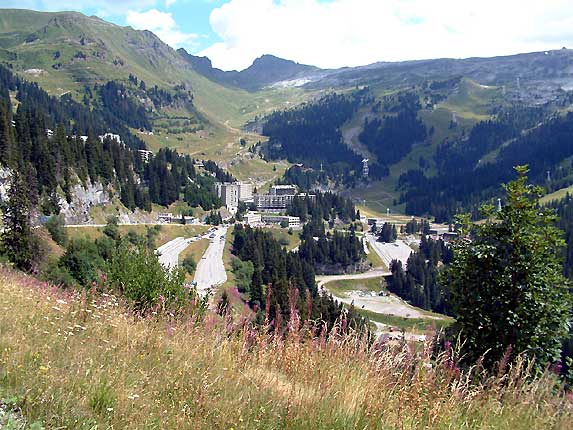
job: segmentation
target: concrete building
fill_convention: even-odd
[[[100,135],[99,138],[102,143],[106,138],[108,138],[112,140],[116,140],[117,142],[117,143],[121,144],[122,142],[120,135],[111,133],[105,133],[104,135]]]
[[[270,195],[279,196],[294,196],[296,195],[298,190],[297,189],[296,185],[273,185],[270,189]]]
[[[248,201],[252,201],[253,199],[253,186],[251,183],[243,182],[238,182],[239,188],[239,201],[243,202]]]
[[[256,206],[257,210],[264,211],[273,211],[277,212],[284,211],[294,198],[294,195],[284,195],[262,194],[254,194],[254,202]]]
[[[246,213],[243,218],[244,223],[245,223],[250,226],[253,227],[260,225],[262,222],[262,217],[260,213],[250,212]]]
[[[369,159],[366,158],[362,160],[363,167],[362,165],[362,176],[365,178],[367,178],[369,174],[369,168],[368,163]]]
[[[269,194],[254,194],[254,202],[257,208],[257,210],[267,212],[283,212],[292,202],[296,198],[305,199],[303,198],[316,199],[315,195],[303,193],[296,194],[296,186],[272,186]]]
[[[138,153],[141,159],[144,163],[148,163],[150,159],[153,155],[153,152],[148,150],[138,150]]]
[[[217,195],[222,201],[225,206],[231,211],[238,209],[240,188],[238,183],[217,183],[215,184]]]
[[[215,184],[217,196],[221,199],[227,208],[231,210],[238,207],[239,202],[252,201],[253,199],[253,188],[252,184],[244,182],[235,182],[231,183],[228,182],[224,183],[217,183]]]
[[[300,228],[301,225],[299,217],[275,215],[264,214],[260,217],[262,222],[268,224],[280,224],[284,222],[287,224],[289,228]]]

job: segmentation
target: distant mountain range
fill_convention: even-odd
[[[206,57],[200,57],[189,54],[181,47],[178,51],[181,55],[191,66],[194,70],[208,78],[221,84],[234,86],[252,91],[281,82],[292,81],[300,81],[298,85],[302,85],[308,82],[309,75],[313,77],[325,73],[318,68],[313,66],[303,65],[292,61],[279,58],[272,55],[265,55],[256,59],[250,67],[241,71],[223,71],[213,67],[210,59]]]
[[[444,169],[446,156],[451,169],[467,151],[475,155],[464,158],[464,169],[460,175],[499,161],[502,155],[509,166],[511,144],[521,135],[539,129],[546,133],[540,138],[550,147],[552,130],[567,129],[566,123],[547,128],[540,127],[573,109],[573,50],[563,49],[490,58],[438,59],[397,62],[380,62],[365,66],[326,70],[265,54],[243,71],[223,71],[214,67],[209,58],[192,55],[182,49],[174,50],[149,31],[139,31],[74,12],[52,13],[0,8],[0,61],[21,77],[36,82],[53,96],[67,94],[77,101],[93,105],[104,102],[90,95],[96,85],[107,85],[111,80],[119,88],[125,87],[124,95],[138,113],[137,122],[131,117],[132,124],[148,124],[156,134],[139,133],[152,150],[168,146],[200,156],[207,154],[244,177],[251,177],[254,166],[272,177],[269,166],[238,142],[245,137],[251,145],[270,138],[274,146],[267,154],[281,155],[298,164],[304,159],[296,157],[311,142],[325,143],[324,135],[332,138],[335,145],[344,144],[347,149],[326,145],[323,151],[344,155],[349,148],[354,154],[341,161],[368,158],[387,174],[365,184],[352,180],[354,188],[348,192],[357,199],[370,200],[378,210],[404,210],[412,199],[406,196],[415,178],[419,189]],[[330,111],[332,130],[325,130],[324,109],[312,104],[327,93],[349,94],[357,89],[365,91],[343,118]],[[281,135],[259,135],[273,111],[290,110],[308,101],[311,107],[276,119]],[[539,167],[539,171],[559,169],[560,185],[573,184],[573,173],[563,173],[570,156],[561,144],[562,157]],[[471,131],[489,121],[495,121],[487,138],[492,140],[475,151],[463,147],[468,142],[472,145],[480,140]],[[428,131],[424,139],[402,142],[401,123]],[[292,136],[290,115],[302,126],[289,144],[288,158],[281,137]],[[313,115],[313,137],[304,129],[310,123],[300,116]],[[349,169],[358,171],[361,167],[354,160],[352,165],[337,172],[339,176]],[[389,139],[393,142],[392,156],[383,151]],[[456,210],[458,202],[447,202],[448,214]],[[475,201],[482,197],[478,186]],[[417,179],[420,173],[425,176],[424,183]],[[335,100],[342,106],[348,106],[344,100]],[[523,144],[531,145],[531,141],[523,138]]]

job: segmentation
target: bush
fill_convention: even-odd
[[[59,265],[67,270],[72,277],[81,285],[87,287],[90,283],[98,278],[98,271],[104,267],[104,261],[99,252],[98,248],[95,243],[85,239],[78,239],[71,242],[66,252],[60,259]]]
[[[252,262],[248,261],[243,261],[238,258],[234,258],[232,261],[232,269],[239,292],[245,292],[249,291],[254,270],[254,266]]]
[[[49,218],[44,225],[50,234],[52,238],[58,245],[62,246],[66,246],[68,242],[67,232],[65,228],[65,221],[63,215],[57,215]]]
[[[104,227],[103,232],[104,234],[114,240],[118,240],[120,237],[118,225],[118,218],[114,216],[112,216],[107,219],[107,225]]]
[[[77,282],[67,269],[66,267],[61,266],[57,260],[55,261],[50,261],[42,274],[41,278],[46,281],[51,283],[57,286],[68,288],[76,286]]]
[[[195,272],[196,268],[196,263],[193,259],[192,256],[188,256],[183,260],[182,265],[185,270],[186,270],[189,275],[191,275]]]
[[[111,287],[121,292],[128,300],[132,302],[137,310],[143,311],[162,301],[168,305],[183,304],[187,297],[184,287],[184,273],[182,269],[172,270],[165,270],[154,253],[141,246],[137,247],[130,246],[126,243],[122,243],[117,249],[111,262],[108,266],[108,277]]]

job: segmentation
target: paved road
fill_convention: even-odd
[[[378,242],[373,234],[367,234],[367,239],[370,243],[375,251],[380,257],[389,269],[392,260],[400,260],[404,269],[406,269],[408,258],[413,251],[403,240],[398,240],[394,243],[386,243]]]
[[[199,239],[199,237],[195,236],[197,237],[187,238],[179,237],[172,240],[163,245],[156,249],[157,254],[160,262],[165,268],[172,269],[178,266],[179,254],[185,250],[191,243]]]
[[[381,269],[375,269],[367,272],[355,274],[331,275],[322,275],[316,276],[316,280],[319,287],[320,287],[329,282],[340,280],[351,280],[366,279],[382,277],[391,275],[391,272]]]
[[[163,222],[159,222],[141,223],[136,222],[134,223],[118,223],[118,226],[135,226],[142,225],[153,226],[157,225],[162,226],[184,226],[184,224],[180,224]],[[68,224],[63,227],[68,228],[91,228],[95,227],[99,228],[104,227],[108,224]],[[208,224],[202,223],[188,223],[187,226],[209,226]]]
[[[384,296],[373,295],[366,292],[356,290],[338,295],[329,290],[327,284],[330,282],[340,280],[354,280],[376,278],[390,275],[391,273],[385,270],[377,269],[363,273],[342,275],[316,276],[317,285],[327,290],[333,294],[337,300],[347,304],[353,304],[357,308],[377,313],[408,318],[433,318],[413,307],[398,297],[392,294]]]
[[[196,269],[194,280],[197,284],[196,288],[198,292],[203,293],[208,289],[212,287],[226,282],[227,276],[223,261],[223,252],[225,244],[225,239],[228,227],[220,227],[214,232],[215,237],[210,239],[210,243],[202,258],[199,262]]]

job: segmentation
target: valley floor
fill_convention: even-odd
[[[480,376],[479,383],[456,367],[452,350],[434,359],[429,356],[431,345],[419,348],[393,343],[371,347],[359,336],[309,337],[306,329],[293,327],[283,340],[249,328],[243,330],[244,321],[238,318],[222,321],[217,315],[207,314],[205,321],[159,315],[149,319],[135,318],[113,295],[91,296],[59,290],[18,273],[0,269],[0,403],[21,413],[28,423],[40,422],[44,428],[217,429],[470,429],[487,428],[520,429],[565,429],[573,427],[573,404],[570,396],[557,389],[549,374],[540,379],[527,379],[523,367],[517,366],[501,378]]]

